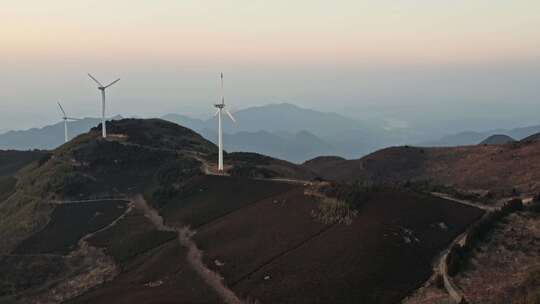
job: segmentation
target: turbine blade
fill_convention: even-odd
[[[82,119],[70,117],[66,117],[66,119],[70,120],[75,121],[81,120]]]
[[[226,109],[224,109],[226,113],[232,121],[236,123],[236,120],[235,119],[230,112]]]
[[[220,112],[219,109],[218,109],[213,116],[216,117],[219,113]]]
[[[224,104],[224,89],[223,78],[223,74],[222,71],[220,75],[221,85],[221,102],[223,106]]]
[[[58,105],[62,112],[64,116],[64,118],[67,116],[63,108],[59,102],[58,101]]]
[[[119,81],[121,79],[119,78],[117,79],[106,86],[103,88],[107,88],[113,85]]]
[[[103,85],[94,77],[89,73],[88,72],[88,76],[93,80],[101,87],[103,87]]]

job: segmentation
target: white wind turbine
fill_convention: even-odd
[[[98,88],[101,92],[102,98],[102,137],[106,139],[106,129],[105,110],[106,106],[105,97],[105,89],[106,89],[114,84],[120,80],[120,78],[117,79],[109,84],[105,86],[100,83],[97,79],[90,74],[88,72],[88,76],[94,81],[98,84]]]
[[[67,115],[60,103],[59,101],[58,104],[58,105],[63,115],[62,118],[64,122],[64,126],[65,142],[67,142],[69,141],[68,130],[68,122],[71,121],[76,121],[80,119],[69,117],[67,117]]]
[[[236,121],[232,115],[227,109],[224,101],[223,88],[223,72],[220,76],[221,78],[221,103],[213,105],[217,108],[217,110],[214,116],[218,115],[218,145],[219,149],[218,154],[218,171],[223,171],[223,141],[222,136],[223,138],[222,131],[222,112],[224,111],[234,123]]]

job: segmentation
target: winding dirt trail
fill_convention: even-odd
[[[416,293],[431,286],[439,275],[442,277],[445,291],[454,303],[460,303],[463,299],[463,295],[455,285],[448,274],[447,267],[447,258],[451,249],[453,248],[455,244],[459,244],[463,245],[466,241],[468,235],[472,227],[494,209],[490,206],[482,206],[469,201],[458,199],[444,193],[432,192],[430,194],[436,197],[455,202],[460,204],[478,208],[486,211],[485,214],[476,221],[470,224],[466,230],[454,238],[450,244],[442,251],[439,254],[435,260],[433,272],[432,276],[419,288],[410,296],[405,298],[400,302],[403,304],[407,304],[412,296]]]
[[[178,228],[165,225],[163,218],[159,215],[158,211],[149,205],[141,195],[137,195],[133,200],[134,206],[143,212],[148,219],[153,223],[158,230],[163,231],[171,231],[177,233],[180,244],[188,250],[187,256],[186,257],[188,262],[199,275],[223,300],[226,304],[242,304],[242,301],[237,297],[235,293],[226,286],[222,277],[217,273],[209,269],[203,262],[203,253],[192,239],[194,231],[190,230],[189,227]]]
[[[456,198],[444,193],[435,192],[431,192],[430,194],[437,197],[455,202],[465,205],[478,208],[487,211],[494,211],[498,209],[498,207],[496,206],[490,206],[484,205],[467,200],[461,199]]]

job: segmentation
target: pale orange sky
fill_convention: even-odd
[[[501,60],[524,60],[537,57],[540,52],[540,2],[535,0],[394,0],[360,1],[282,0],[262,1],[234,0],[176,1],[168,0],[146,1],[111,0],[107,1],[71,0],[42,1],[38,0],[19,0],[3,5],[0,12],[2,45],[0,55],[4,58],[19,58],[31,61],[57,61],[66,56],[72,56],[86,60],[159,61],[222,63],[264,63],[321,62],[358,63],[378,61],[388,63],[412,63],[481,62]]]
[[[351,0],[106,0],[0,0],[0,103],[0,129],[40,126],[57,120],[56,100],[63,100],[75,116],[99,116],[98,94],[85,75],[89,71],[105,81],[121,76],[122,80],[111,92],[110,114],[162,115],[171,111],[204,116],[217,95],[217,74],[225,72],[228,99],[238,108],[274,102],[287,101],[317,109],[335,111],[362,118],[372,114],[373,107],[391,109],[385,115],[400,108],[429,106],[445,115],[453,115],[445,109],[451,104],[458,111],[461,105],[510,109],[517,116],[537,112],[533,106],[540,98],[537,88],[540,81],[540,0]]]

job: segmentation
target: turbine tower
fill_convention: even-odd
[[[227,109],[224,101],[223,86],[223,72],[220,76],[221,84],[221,102],[214,105],[217,109],[217,110],[214,116],[218,115],[218,145],[219,149],[218,154],[218,171],[223,172],[223,151],[222,118],[222,112],[224,111],[234,123],[236,121],[232,115]]]
[[[88,72],[88,76],[94,81],[98,84],[98,88],[101,92],[102,100],[102,137],[106,139],[106,122],[105,117],[106,109],[106,105],[105,98],[106,100],[105,90],[120,80],[120,78],[117,79],[109,84],[105,86],[100,83],[97,79],[90,74]]]
[[[64,129],[65,141],[66,143],[69,141],[68,132],[68,121],[76,121],[80,119],[69,117],[67,117],[66,113],[60,103],[59,101],[58,104],[58,105],[63,115],[62,118],[64,122]]]

